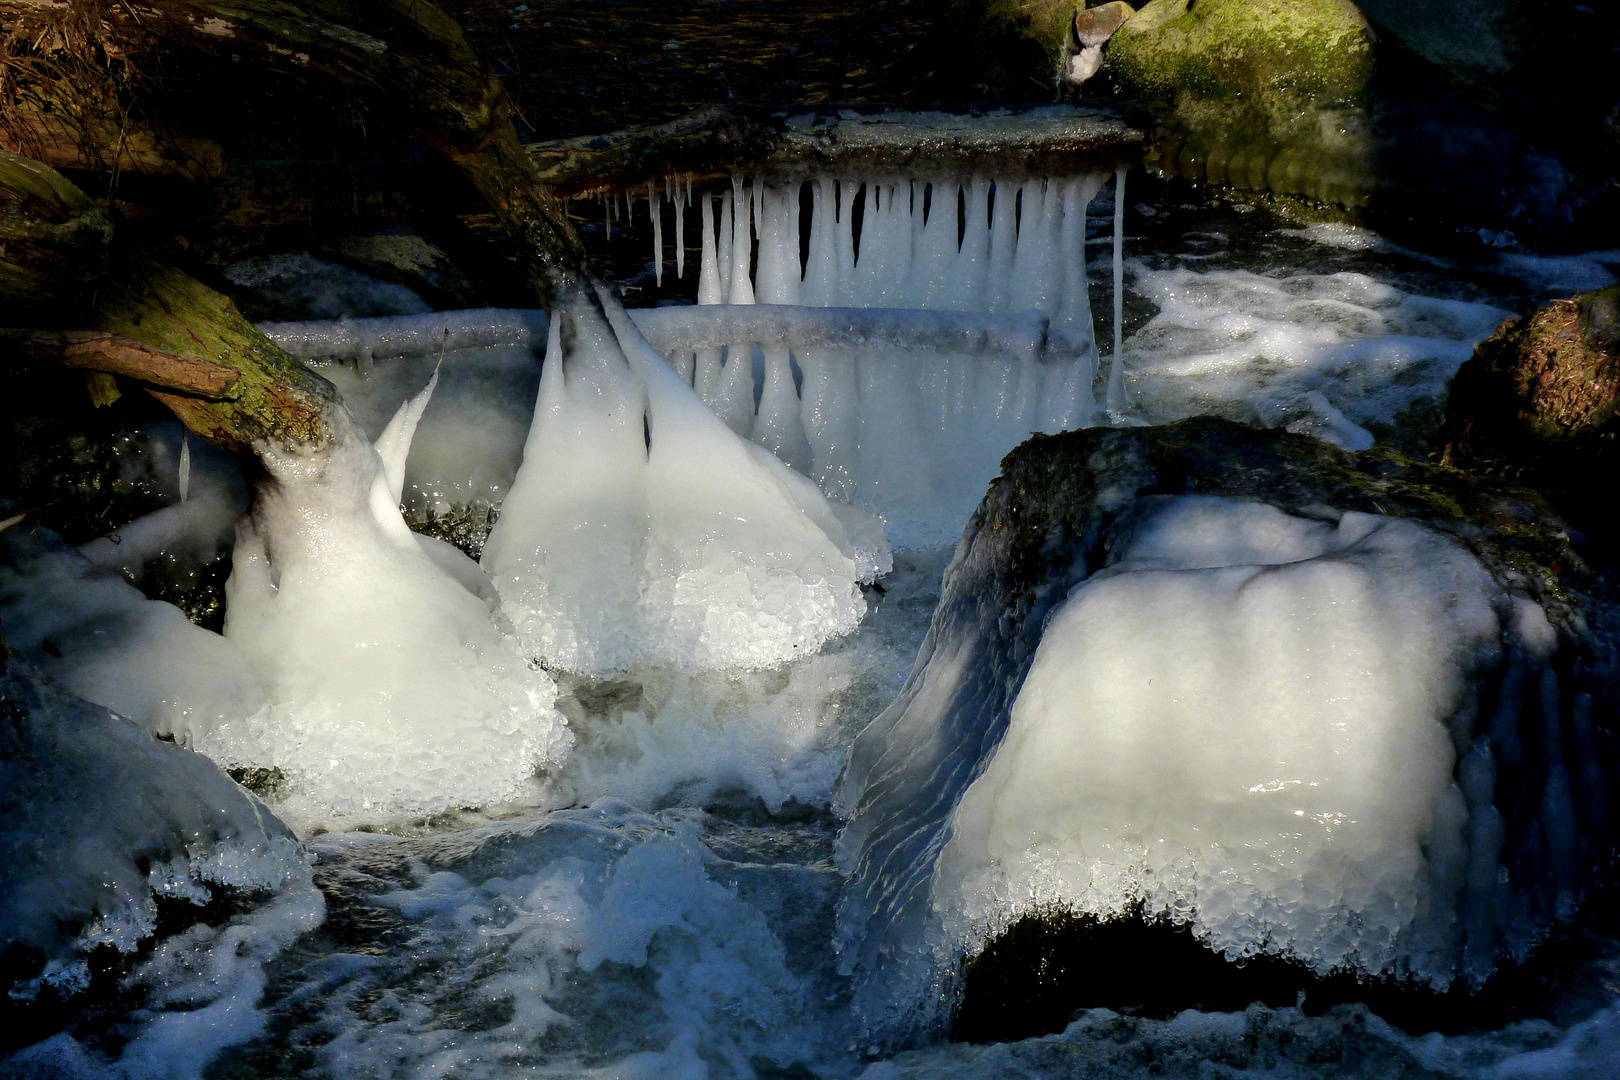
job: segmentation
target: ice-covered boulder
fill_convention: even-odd
[[[1483,983],[1501,960],[1523,957],[1541,931],[1574,911],[1610,849],[1616,621],[1558,525],[1519,493],[1376,451],[1354,457],[1310,439],[1199,419],[1159,429],[1089,431],[1032,440],[1010,455],[959,545],[932,628],[901,697],[856,740],[842,782],[849,819],[839,853],[850,878],[840,917],[845,967],[857,971],[857,1008],[874,1037],[896,1039],[942,1021],[956,999],[963,962],[1019,920],[1063,911],[1102,921],[1140,917],[1182,927],[1228,959],[1283,956],[1310,973],[1386,978],[1435,989]]]
[[[47,986],[65,997],[89,984],[86,954],[102,945],[130,954],[155,932],[160,901],[204,904],[224,893],[247,897],[309,882],[309,869],[296,838],[284,824],[204,756],[158,740],[139,725],[71,694],[0,644],[0,978],[14,1000],[32,1000]]]

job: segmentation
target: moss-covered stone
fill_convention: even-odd
[[[1121,79],[1145,96],[1171,98],[1186,91],[1201,97],[1245,102],[1249,108],[1281,112],[1300,103],[1355,103],[1365,91],[1373,69],[1373,36],[1363,16],[1351,0],[1152,0],[1127,22],[1109,44],[1109,67]]]
[[[1555,503],[1577,523],[1613,538],[1620,523],[1612,498],[1614,470],[1620,466],[1620,360],[1620,285],[1554,302],[1528,315],[1505,322],[1458,371],[1449,394],[1446,422],[1440,437],[1442,461],[1458,467],[1506,476],[1546,489]]]
[[[1151,160],[1165,172],[1243,189],[1264,190],[1350,206],[1365,204],[1373,188],[1374,143],[1366,109],[1374,67],[1374,35],[1354,3],[1343,0],[1153,0],[1123,25],[1107,46],[1106,72],[1118,92],[1154,103],[1169,128]]]

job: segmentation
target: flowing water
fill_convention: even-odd
[[[901,344],[883,350],[822,338],[808,314],[777,345],[759,320],[708,342],[688,309],[645,311],[640,326],[671,366],[591,369],[593,401],[623,394],[635,464],[592,480],[652,523],[642,542],[682,576],[694,541],[677,509],[700,497],[755,498],[755,481],[717,489],[697,473],[757,445],[848,505],[781,558],[832,592],[815,628],[759,623],[753,635],[683,637],[682,608],[619,610],[617,594],[589,593],[572,609],[661,645],[607,657],[547,636],[562,617],[545,605],[575,578],[518,558],[585,462],[529,433],[532,401],[576,416],[539,364],[540,335],[440,355],[374,356],[327,367],[371,438],[440,370],[404,471],[380,474],[415,525],[479,553],[492,507],[526,489],[520,463],[549,470],[488,541],[514,569],[495,584],[517,637],[550,671],[510,675],[549,771],[542,790],[517,791],[502,775],[479,776],[497,802],[475,810],[431,794],[403,796],[354,832],[352,765],[260,785],[307,840],[313,876],[264,906],[163,939],[94,1010],[0,1066],[4,1076],[664,1077],[1195,1076],[1611,1077],[1620,1067],[1620,938],[1603,897],[1469,1021],[1386,1020],[1362,1004],[1271,1006],[1159,1016],[1130,1007],[1084,1011],[1061,1033],[995,1045],[932,1040],[894,1053],[868,1040],[834,946],[843,881],[834,850],[843,819],[835,785],[853,739],[899,692],[926,635],[955,538],[1001,454],[1028,431],[1092,420],[1097,406],[1122,424],[1209,414],[1314,434],[1352,450],[1380,441],[1418,450],[1436,426],[1446,379],[1499,320],[1542,296],[1611,280],[1616,254],[1558,260],[1519,256],[1466,265],[1399,249],[1372,233],[1341,226],[1290,226],[1255,210],[1187,203],[1175,188],[1134,190],[1124,221],[1123,291],[1114,303],[1112,183],[1036,186],[1054,208],[1039,252],[1005,251],[1005,284],[1036,299],[985,301],[997,282],[889,268],[897,307],[1039,312],[1056,353],[1018,354],[1013,325],[936,354],[933,371]],[[767,224],[775,195],[738,186],[692,206],[681,231],[720,228],[688,246],[683,276],[644,258],[654,238],[644,198],[609,243],[601,217],[584,232],[632,295],[678,305],[682,296],[741,305],[746,252],[722,259],[728,215],[752,197]],[[883,281],[854,279],[837,231],[805,236],[783,210],[780,255],[762,223],[753,288],[784,290],[772,258],[826,257],[782,302],[857,305]],[[840,423],[868,447],[892,428],[913,465],[898,475],[841,454]],[[987,252],[998,239],[987,186],[965,185],[960,236],[936,244],[943,267],[983,207]],[[460,593],[436,607],[379,609],[374,618],[473,619],[483,609]],[[258,764],[257,750],[219,734],[195,740],[233,763]],[[212,498],[211,459],[188,457],[189,505]],[[341,627],[297,626],[315,656]],[[865,414],[835,384],[845,367],[865,390]],[[926,222],[883,224],[924,252]],[[30,609],[10,578],[7,634]],[[730,564],[692,555],[699,570],[724,578]],[[340,543],[382,545],[365,523]],[[714,417],[670,420],[700,398]],[[703,649],[748,657],[716,670]],[[1003,386],[999,406],[980,416],[989,386]],[[575,576],[597,582],[612,570],[594,562]],[[458,758],[424,733],[421,753]],[[685,438],[660,466],[659,441]],[[815,654],[782,662],[797,639]],[[427,554],[450,574],[461,556]],[[407,573],[429,573],[411,545]],[[883,521],[887,544],[860,529]],[[1089,220],[1074,215],[1102,187]],[[241,503],[219,495],[227,523]],[[816,206],[840,197],[829,180]]]

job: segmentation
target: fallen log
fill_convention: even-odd
[[[366,102],[376,115],[394,120],[459,169],[489,205],[526,256],[529,279],[548,308],[557,290],[577,292],[585,281],[585,252],[549,188],[543,183],[517,136],[511,103],[500,83],[485,71],[456,21],[425,0],[145,0],[140,4],[105,4],[100,12],[102,34],[114,47],[157,48],[255,65],[269,76],[311,86],[322,92],[346,91]],[[68,18],[56,7],[29,0],[0,0],[0,23],[16,28]]]
[[[101,372],[134,380],[148,387],[211,401],[224,401],[240,379],[240,372],[217,362],[162,351],[144,343],[104,332],[0,330],[0,340],[19,348],[29,358],[55,361],[65,367]]]
[[[0,315],[13,322],[70,314],[80,326],[0,336],[16,356],[51,354],[58,363],[130,378],[142,384],[199,436],[235,452],[276,444],[289,447],[324,443],[330,434],[326,412],[339,400],[334,387],[254,329],[229,300],[162,259],[120,242],[111,218],[54,169],[0,149]],[[63,302],[71,298],[80,306],[65,314]]]

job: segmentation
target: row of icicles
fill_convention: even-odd
[[[808,181],[810,235],[806,244],[801,236],[803,185],[732,176],[730,191],[698,193],[689,174],[646,185],[656,285],[662,287],[665,263],[663,203],[673,205],[676,277],[684,278],[686,263],[686,209],[697,203],[703,224],[697,295],[698,304],[766,304],[826,307],[902,308],[999,313],[1040,310],[1055,326],[1091,336],[1091,319],[1085,266],[1086,208],[1105,180],[1104,174],[1012,180],[975,177],[965,182],[815,177]],[[1121,415],[1125,408],[1121,353],[1124,168],[1115,171],[1113,254],[1113,357],[1107,400],[1108,412]],[[636,198],[628,189],[618,194],[599,193],[608,238],[621,212],[626,223],[633,221]]]

